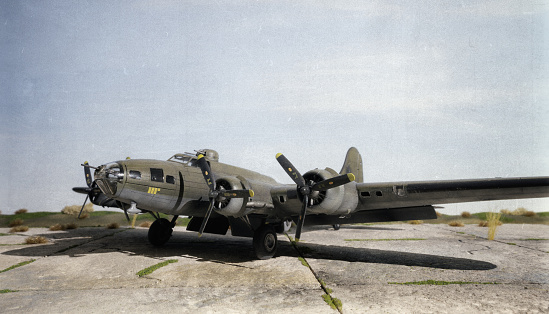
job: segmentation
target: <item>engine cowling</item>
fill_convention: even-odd
[[[339,187],[332,188],[325,191],[314,191],[310,198],[308,212],[316,214],[332,214],[337,211],[343,202],[344,194],[344,186],[337,186]],[[336,176],[340,174],[329,168],[323,169],[316,169],[309,171],[302,176],[307,182],[319,182]]]
[[[225,216],[240,217],[245,210],[245,206],[249,199],[237,198],[226,198],[215,202],[214,206],[214,210],[218,213]],[[241,181],[234,177],[223,177],[216,180],[216,190],[239,190],[245,188]]]

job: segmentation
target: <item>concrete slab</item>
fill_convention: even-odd
[[[90,228],[53,232],[35,227],[26,233],[0,236],[0,271],[24,261],[36,260],[29,264],[0,273],[0,290],[8,289],[0,299],[3,313],[12,313],[24,311],[29,313],[58,312],[151,312],[166,311],[210,313],[267,313],[285,311],[300,311],[306,313],[335,313],[324,301],[319,280],[332,290],[331,295],[341,300],[344,313],[381,312],[543,312],[549,310],[549,303],[546,299],[549,287],[549,254],[547,249],[549,226],[507,225],[499,227],[495,242],[486,240],[487,229],[475,226],[456,228],[443,225],[396,225],[344,226],[338,231],[321,227],[306,229],[296,251],[286,236],[279,236],[280,246],[276,258],[262,261],[254,260],[251,239],[206,234],[200,238],[178,226],[171,240],[165,247],[155,248],[147,242],[147,229],[116,229]],[[22,241],[30,234],[47,237],[51,243],[39,245],[21,245]],[[137,275],[138,271],[167,260],[177,260],[143,277]],[[409,281],[475,282],[467,284],[435,285],[403,285]],[[309,265],[310,269],[302,264],[301,255]],[[0,228],[0,235],[8,232]]]

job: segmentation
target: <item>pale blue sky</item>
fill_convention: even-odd
[[[85,199],[70,188],[85,185],[81,164],[84,160],[96,165],[128,157],[166,159],[175,153],[210,147],[219,151],[221,161],[260,171],[284,183],[291,183],[274,158],[281,151],[303,172],[316,167],[340,169],[347,148],[355,145],[364,157],[365,179],[370,182],[549,175],[548,1],[466,1],[445,3],[438,1],[410,1],[347,2],[343,6],[332,2],[180,1],[0,1],[0,102],[2,110],[0,124],[0,210],[6,214],[18,209],[58,211],[65,205],[79,204]],[[549,210],[548,202],[524,201],[452,206],[447,210],[494,210],[506,207],[524,206],[537,211]]]

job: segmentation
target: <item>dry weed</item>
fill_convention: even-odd
[[[78,227],[79,226],[75,223],[70,223],[66,225],[66,229],[77,229]]]
[[[114,222],[112,224],[111,222],[108,226],[107,224],[107,229],[117,229],[121,226],[118,223]]]
[[[62,231],[67,229],[66,225],[59,224],[55,224],[55,225],[50,226],[49,230],[52,231]]]
[[[481,227],[488,227],[488,221],[481,221],[478,226]],[[497,226],[501,226],[503,223],[501,221],[497,221]]]
[[[9,228],[18,226],[23,225],[24,221],[22,219],[18,218],[13,220],[9,223]]]
[[[81,219],[85,219],[89,217],[89,214],[88,213],[84,213],[80,215],[81,216],[77,218]]]
[[[142,222],[139,226],[140,227],[146,228],[150,228],[151,224],[153,223],[149,221],[144,221],[146,222]]]
[[[489,227],[488,234],[488,240],[494,240],[495,235],[497,226],[499,222],[500,224],[500,219],[502,214],[500,213],[489,212],[487,215],[488,229]]]
[[[16,226],[10,229],[9,233],[25,232],[29,230],[29,228],[28,226],[20,225],[18,226]]]
[[[44,237],[42,236],[32,236],[25,239],[26,244],[41,244],[50,242]]]
[[[454,227],[464,227],[464,224],[460,221],[452,221],[447,225]]]
[[[443,215],[443,214],[437,211],[435,212],[437,217],[442,217]]]
[[[73,215],[78,215],[80,212],[82,208],[82,206],[80,205],[74,205],[70,206],[66,206],[60,211],[64,214]],[[94,203],[87,203],[84,207],[82,211],[84,213],[89,213],[94,211],[93,204]]]
[[[28,210],[26,209],[20,209],[15,212],[16,216],[18,214],[23,214],[28,212]]]
[[[532,211],[526,211],[523,215],[523,216],[530,217],[535,217],[536,215],[536,213]]]
[[[505,215],[510,215],[512,214],[510,210],[506,209],[502,209],[501,211],[500,209],[500,213],[504,214]]]
[[[412,220],[407,222],[410,224],[416,225],[420,224],[423,224],[423,221],[421,220]]]
[[[465,218],[470,218],[472,216],[470,212],[466,211],[463,211],[461,214],[462,217]]]

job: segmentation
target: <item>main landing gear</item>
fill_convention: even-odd
[[[148,238],[149,242],[155,246],[161,246],[165,244],[170,238],[173,232],[173,229],[178,216],[174,216],[171,222],[164,218],[160,218],[153,215],[156,219],[152,224],[149,229],[148,234]]]
[[[253,241],[253,245],[255,254],[257,258],[263,260],[268,259],[272,257],[276,254],[278,241],[275,229],[272,225],[264,224],[254,232]]]

